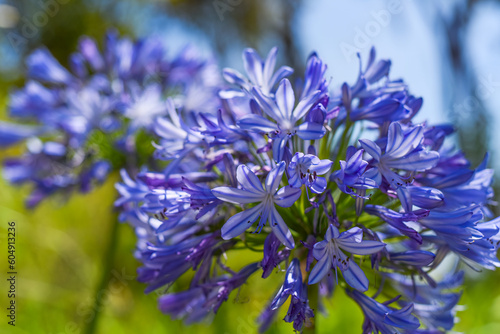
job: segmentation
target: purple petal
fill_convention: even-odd
[[[333,239],[337,239],[340,235],[338,228],[331,224],[330,224],[325,235],[325,240],[331,241],[329,240]]]
[[[234,188],[228,187],[217,187],[211,190],[214,196],[223,201],[235,204],[244,204],[258,202],[262,201],[265,196],[261,193],[256,193],[241,189]]]
[[[243,75],[239,72],[233,69],[229,68],[225,68],[224,70],[223,68],[222,74],[223,78],[228,82],[242,87],[246,87],[247,86],[247,82]]]
[[[262,60],[255,50],[251,49],[252,48],[248,48],[244,50],[243,55],[244,66],[247,73],[251,81],[255,84],[261,85],[263,82],[262,74],[263,72],[263,65]]]
[[[344,250],[349,252],[353,254],[362,255],[367,255],[376,253],[382,250],[385,246],[385,244],[381,242],[372,240],[363,240],[358,243],[350,241],[344,241],[338,240],[339,246]]]
[[[222,226],[221,233],[222,238],[226,240],[233,238],[238,236],[247,230],[258,218],[263,208],[263,204],[262,203],[252,208],[244,211],[243,211],[229,218],[226,223]]]
[[[402,206],[406,213],[407,212],[411,212],[412,210],[412,199],[411,195],[409,191],[406,187],[400,187],[396,190],[398,198],[400,201]]]
[[[391,168],[404,169],[404,170],[415,171],[426,170],[431,168],[435,166],[438,162],[440,157],[438,152],[434,151],[418,151],[404,157],[392,160],[393,159],[384,159],[384,165]]]
[[[330,170],[333,163],[333,161],[326,159],[324,159],[319,161],[319,163],[312,166],[311,165],[311,170],[316,172],[319,176],[320,175],[327,173]]]
[[[381,148],[372,141],[367,139],[360,139],[359,141],[364,150],[377,161],[379,161],[381,156]]]
[[[290,231],[282,218],[279,214],[277,210],[273,207],[271,211],[270,220],[270,224],[273,231],[276,236],[285,247],[292,249],[294,248],[294,240],[292,235]]]
[[[276,102],[281,112],[287,120],[292,120],[292,115],[293,109],[295,102],[295,98],[294,94],[293,89],[288,79],[283,79],[280,83],[275,95]]]
[[[26,63],[28,70],[27,74],[29,78],[47,82],[69,84],[72,80],[72,76],[53,56],[47,49],[43,48],[35,50],[32,54],[28,56]]]
[[[390,261],[401,262],[408,265],[415,266],[426,266],[430,264],[434,260],[435,256],[433,253],[427,251],[419,250],[411,250],[406,252],[396,253],[390,253]]]
[[[315,284],[320,282],[329,272],[332,268],[331,267],[331,259],[329,258],[329,254],[325,253],[323,257],[318,261],[311,271],[309,275],[308,284]]]
[[[317,177],[315,181],[310,186],[311,191],[314,193],[319,194],[325,191],[325,190],[327,186],[327,182],[325,178],[323,177]]]
[[[440,206],[444,204],[444,196],[442,192],[437,189],[428,187],[418,187],[412,186],[407,188],[410,192],[413,204],[421,208],[428,209],[433,209]]]
[[[293,112],[292,124],[293,123],[295,123],[303,117],[311,108],[313,106],[317,103],[321,95],[321,91],[317,90],[319,91],[316,91],[312,94],[307,96],[301,100],[300,101],[297,105]]]
[[[291,207],[298,199],[301,195],[302,191],[301,188],[295,188],[290,186],[286,186],[278,190],[274,196],[274,201],[278,206],[285,207]]]
[[[344,270],[341,270],[344,278],[347,284],[353,288],[359,291],[363,292],[368,290],[369,282],[366,276],[360,267],[351,259],[349,262],[348,268]]]
[[[269,83],[271,78],[273,74],[276,63],[276,58],[278,50],[278,48],[277,47],[273,47],[269,52],[266,58],[263,71],[263,76],[266,83]],[[272,86],[270,86],[269,89],[272,89]]]
[[[389,128],[386,154],[394,158],[398,158],[402,157],[417,148],[420,144],[423,138],[424,132],[423,127],[419,126],[414,127],[410,132],[403,136],[401,125],[396,122],[392,122]]]
[[[255,87],[253,87],[251,92],[265,113],[276,121],[280,122],[284,120],[284,117],[274,101],[274,100],[267,96],[265,96],[261,90]]]
[[[256,193],[263,193],[264,190],[260,181],[256,175],[245,165],[239,165],[237,169],[237,179],[244,189]]]
[[[323,241],[315,243],[313,247],[313,255],[315,259],[320,260],[324,255],[328,253],[328,249],[327,247],[330,241],[324,240]]]
[[[269,89],[273,89],[271,88],[273,87],[284,78],[292,74],[293,74],[294,70],[290,67],[286,66],[282,66],[276,71],[272,77],[269,82]]]
[[[265,184],[265,188],[268,193],[273,194],[275,193],[278,188],[282,178],[285,168],[285,162],[282,161],[274,168],[269,172],[266,178]]]
[[[302,184],[299,173],[298,173],[296,168],[291,165],[293,164],[289,164],[288,172],[289,178],[289,182],[290,186],[297,188],[301,188]]]
[[[252,114],[250,115],[246,115],[237,121],[237,125],[241,128],[246,130],[250,130],[258,132],[262,132],[266,133],[278,130],[277,124],[261,116]]]
[[[314,140],[322,138],[325,135],[326,131],[325,127],[322,124],[309,122],[305,122],[300,125],[295,127],[296,134],[301,138],[305,140]]]
[[[99,72],[104,69],[105,65],[104,61],[98,49],[97,44],[93,39],[87,37],[83,37],[79,42],[78,48],[83,57],[84,57],[91,66],[93,70]]]
[[[359,243],[362,241],[363,233],[362,229],[358,227],[354,227],[342,233],[337,238],[339,242],[345,241],[347,242],[349,241],[355,243]]]
[[[386,315],[384,319],[384,323],[393,326],[406,329],[416,329],[420,326],[420,322],[416,317],[411,314],[413,311],[413,304],[409,304],[402,309],[395,311],[391,312]]]
[[[273,140],[273,159],[277,162],[282,162],[285,149],[287,143],[290,138],[291,137],[286,134],[281,134],[281,135]]]

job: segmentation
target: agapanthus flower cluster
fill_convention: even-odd
[[[411,95],[406,82],[389,78],[390,60],[377,60],[373,49],[354,84],[343,83],[338,90],[331,86],[324,62],[314,53],[308,58],[305,73],[292,77],[293,69],[284,66],[275,71],[277,51],[274,47],[264,60],[251,48],[243,52],[245,74],[229,68],[222,71],[228,85],[218,93],[224,103],[218,111],[186,113],[170,102],[168,115],[156,118],[154,125],[157,136],[155,157],[162,169],[144,170],[132,178],[125,172],[117,188],[121,196],[116,205],[122,209],[121,218],[134,226],[138,239],[136,257],[142,262],[138,279],[148,285],[145,292],[164,291],[158,302],[160,310],[175,319],[183,319],[188,323],[199,321],[216,312],[232,291],[238,290],[252,275],[261,276],[279,288],[258,319],[261,332],[265,332],[288,299],[289,305],[285,318],[297,332],[310,325],[321,309],[322,299],[343,291],[359,305],[365,316],[363,333],[442,333],[454,327],[463,276],[457,269],[462,262],[475,269],[494,269],[500,265],[496,255],[500,238],[500,219],[492,219],[488,206],[492,203],[492,172],[484,163],[474,168],[459,151],[444,140],[454,132],[451,126],[443,125],[433,126],[412,121],[422,105],[422,99]],[[262,261],[230,266],[231,260],[243,249],[260,253]],[[190,284],[179,292],[168,288],[191,269],[195,272]],[[454,270],[443,275],[442,261],[455,263]]]
[[[28,183],[34,187],[27,201],[28,206],[33,207],[49,195],[77,190],[87,193],[95,182],[102,183],[111,170],[125,167],[132,169],[148,160],[153,151],[150,144],[156,117],[168,115],[170,103],[186,115],[193,111],[215,114],[220,102],[217,93],[220,89],[221,77],[214,60],[202,58],[194,48],[187,47],[175,56],[169,55],[162,41],[153,37],[135,41],[120,37],[113,31],[106,36],[102,52],[94,39],[85,36],[79,40],[77,51],[69,58],[69,70],[62,66],[46,48],[36,49],[26,60],[27,79],[24,87],[11,93],[9,105],[10,116],[23,124],[0,123],[0,148],[26,140],[26,152],[23,156],[7,159],[4,163],[3,174],[6,179],[15,184]]]
[[[4,161],[4,177],[15,183],[29,182],[35,186],[27,205],[34,206],[49,195],[78,189],[88,191],[94,181],[102,182],[111,169],[121,168],[122,182],[116,184],[121,221],[130,223],[137,235],[136,258],[142,263],[137,278],[146,285],[146,293],[160,292],[159,311],[189,323],[201,321],[217,313],[222,304],[246,285],[251,276],[260,276],[276,288],[258,320],[260,331],[265,332],[281,312],[297,332],[315,325],[313,318],[324,309],[323,300],[335,293],[345,293],[357,303],[364,314],[363,333],[441,333],[453,329],[463,280],[462,263],[476,270],[499,267],[500,218],[493,218],[488,206],[493,204],[492,171],[486,167],[487,161],[472,167],[463,154],[446,140],[453,132],[452,126],[414,122],[423,100],[412,95],[405,81],[390,79],[390,60],[377,60],[373,48],[356,81],[334,86],[326,75],[327,66],[315,52],[308,57],[304,75],[284,65],[276,70],[277,48],[273,48],[264,60],[253,48],[243,51],[244,73],[224,68],[221,82],[216,64],[187,50],[172,59],[166,56],[166,50],[158,40],[149,39],[133,42],[109,33],[101,53],[95,41],[84,37],[70,60],[70,71],[61,66],[46,49],[37,50],[27,59],[28,81],[23,89],[11,93],[10,115],[25,122],[21,125],[0,123],[0,145],[7,146],[26,139],[27,152],[22,156]],[[257,252],[261,260],[242,263],[245,252]]]

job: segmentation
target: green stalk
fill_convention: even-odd
[[[115,254],[116,254],[118,242],[118,231],[119,223],[117,215],[113,213],[110,229],[108,236],[108,244],[104,254],[101,270],[101,276],[94,292],[93,296],[95,296],[93,307],[94,315],[86,325],[83,332],[87,334],[92,334],[96,332],[97,324],[100,315],[103,311],[102,306],[104,297],[108,294],[104,293],[111,279],[111,272],[113,267]]]
[[[308,285],[308,291],[309,307],[313,310],[314,314],[314,318],[308,319],[311,321],[305,323],[303,329],[303,334],[314,334],[316,333],[317,325],[317,321],[319,316],[318,305],[318,290],[319,284],[315,284],[311,285]]]

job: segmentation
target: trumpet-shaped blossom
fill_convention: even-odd
[[[318,176],[327,173],[330,169],[333,162],[327,159],[321,160],[316,156],[309,154],[304,155],[303,153],[297,152],[293,157],[288,167],[289,182],[292,187],[299,188],[304,184],[314,193],[318,194],[323,192],[326,189],[327,183],[326,178]]]
[[[266,115],[273,119],[276,123],[262,116],[253,114],[245,116],[238,120],[238,124],[241,128],[268,134],[273,140],[273,159],[278,162],[282,160],[286,145],[291,137],[295,135],[305,140],[321,139],[327,131],[322,124],[311,122],[303,122],[298,125],[297,124],[313,106],[320,102],[321,95],[321,91],[317,90],[304,97],[295,106],[295,96],[291,84],[287,79],[283,79],[280,83],[275,95],[274,99],[265,95],[257,88],[252,88],[252,93]]]
[[[307,286],[302,281],[302,275],[299,261],[295,258],[294,258],[288,268],[285,275],[285,281],[272,301],[270,306],[271,310],[276,310],[285,303],[290,295],[291,300],[288,312],[284,319],[287,322],[293,322],[293,326],[296,331],[300,331],[305,321],[314,316],[313,310],[309,307],[309,303],[307,293]]]
[[[455,291],[463,283],[464,273],[461,271],[456,273],[446,276],[433,287],[414,280],[409,277],[397,274],[390,274],[389,276],[393,284],[392,286],[413,304],[413,313],[421,319],[422,324],[425,325],[428,331],[433,331],[450,330],[454,327],[457,305],[461,296],[460,292]],[[399,302],[403,305],[406,302]]]
[[[271,274],[275,267],[279,265],[282,261],[288,258],[290,254],[290,250],[286,248],[281,250],[278,250],[281,245],[281,243],[274,233],[270,233],[266,238],[264,245],[263,258],[261,264],[263,271],[262,277],[265,278]]]
[[[408,183],[402,179],[399,175],[392,171],[392,169],[411,171],[427,170],[436,165],[439,159],[439,153],[434,151],[426,151],[421,145],[423,138],[423,126],[416,126],[404,132],[400,123],[394,122],[389,127],[387,141],[384,154],[380,147],[372,141],[363,138],[359,141],[361,145],[365,150],[375,161],[374,166],[376,166],[383,177],[395,188],[401,187]]]
[[[369,282],[366,276],[360,267],[351,259],[344,254],[343,250],[353,254],[362,255],[374,254],[382,250],[386,246],[382,242],[371,240],[362,240],[363,234],[361,229],[356,227],[341,233],[331,223],[325,235],[325,240],[315,244],[313,250],[313,254],[318,262],[313,268],[310,274],[308,284],[316,284],[334,268],[337,278],[337,267],[340,269],[347,284],[360,291],[367,291]]]
[[[329,180],[335,181],[339,187],[339,189],[345,193],[352,195],[356,195],[356,190],[363,190],[375,188],[380,184],[381,180],[377,173],[378,171],[374,168],[368,168],[368,161],[363,160],[362,156],[364,151],[363,149],[356,150],[356,147],[350,146],[347,150],[346,157],[346,161],[340,160],[340,169],[332,173]]]
[[[427,151],[421,145],[424,133],[422,126],[416,126],[404,132],[400,123],[392,122],[389,127],[386,147],[385,151],[382,155],[382,150],[377,144],[370,140],[366,139],[359,140],[361,145],[369,155],[373,157],[374,161],[373,165],[377,168],[381,176],[389,183],[392,188],[396,190],[403,207],[407,211],[411,211],[412,202],[410,193],[405,187],[413,181],[402,178],[394,169],[408,171],[412,172],[426,170],[435,166],[439,159],[439,153],[435,151]]]
[[[235,70],[230,68],[225,68],[223,71],[223,76],[225,80],[232,84],[238,85],[249,92],[253,87],[257,87],[264,95],[271,96],[277,83],[282,79],[292,74],[293,73],[293,69],[287,66],[281,66],[275,73],[276,58],[278,50],[277,47],[273,47],[263,61],[255,50],[250,48],[245,49],[243,53],[243,59],[244,67],[249,78],[249,80],[245,78],[242,74]]]
[[[292,206],[301,194],[301,190],[288,186],[278,189],[285,169],[285,163],[281,162],[275,168],[271,170],[266,178],[265,183],[263,187],[257,176],[245,165],[240,165],[237,170],[237,179],[242,189],[227,187],[216,187],[211,192],[218,198],[223,201],[236,204],[258,203],[257,205],[249,209],[243,211],[229,218],[222,228],[222,238],[227,240],[235,237],[247,230],[260,216],[257,231],[262,230],[263,226],[268,222],[277,238],[288,248],[294,248],[294,240],[285,222],[278,212],[275,206],[288,207]]]
[[[369,332],[387,334],[401,333],[400,329],[412,331],[420,327],[420,321],[412,314],[413,310],[413,304],[409,304],[401,309],[397,310],[378,302],[362,293],[355,290],[347,291],[351,298],[357,302],[362,309],[365,316],[365,320],[363,326],[363,333],[371,333]]]

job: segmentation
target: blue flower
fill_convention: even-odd
[[[334,269],[337,276],[337,267],[340,269],[346,282],[352,287],[360,291],[367,291],[369,282],[364,273],[358,265],[344,254],[342,250],[348,251],[353,254],[362,255],[374,254],[382,250],[386,246],[382,242],[371,240],[362,240],[363,234],[361,229],[357,227],[351,228],[350,230],[340,233],[334,225],[330,224],[325,236],[325,240],[314,244],[313,254],[318,262],[312,270],[309,276],[308,284],[316,284],[324,277],[329,274],[330,270]]]
[[[312,95],[319,90],[321,93],[323,99],[328,92],[328,84],[325,78],[325,73],[327,69],[327,65],[321,60],[314,51],[309,57],[306,66],[304,77],[304,84],[301,95],[301,99],[307,96]],[[326,107],[327,103],[324,104]]]
[[[165,103],[165,105],[168,117],[159,117],[154,124],[154,131],[160,138],[160,144],[154,144],[157,149],[155,156],[159,159],[168,160],[185,156],[204,142],[204,136],[184,122],[176,108],[172,99],[168,98]]]
[[[402,252],[389,253],[388,259],[391,263],[400,264],[413,267],[421,267],[430,265],[435,259],[435,254],[427,251],[421,250],[410,250]]]
[[[138,129],[143,127],[148,128],[152,126],[157,117],[165,116],[167,113],[167,104],[163,97],[162,87],[154,84],[146,87],[141,87],[133,86],[130,96],[130,100],[124,107],[123,115],[130,120],[129,132],[134,132]]]
[[[412,181],[405,180],[397,173],[393,169],[403,170],[412,172],[419,171],[424,171],[431,168],[436,165],[439,159],[439,153],[435,151],[427,151],[421,146],[424,131],[422,126],[416,126],[404,132],[400,123],[392,122],[389,127],[387,142],[384,154],[378,145],[367,139],[363,139],[359,140],[361,145],[369,155],[373,157],[374,161],[373,166],[375,166],[382,177],[395,189],[403,207],[407,211],[411,211],[412,202],[411,197],[406,187]]]
[[[136,142],[138,131],[144,129],[144,137],[154,135],[153,125],[160,123],[159,129],[161,134],[170,133],[169,140],[163,141],[170,149],[160,146],[156,155],[178,160],[169,168],[175,170],[182,158],[188,156],[202,141],[202,135],[190,129],[198,120],[183,125],[180,138],[174,141],[171,137],[180,134],[164,125],[163,118],[156,123],[157,117],[176,117],[174,103],[184,113],[201,111],[214,113],[221,106],[218,94],[221,82],[217,66],[212,59],[201,58],[197,52],[186,49],[174,59],[167,59],[165,46],[159,39],[147,38],[136,41],[120,37],[112,31],[107,34],[102,53],[93,39],[84,37],[79,40],[77,52],[72,55],[69,61],[69,70],[65,68],[44,48],[36,50],[27,58],[27,82],[24,88],[12,93],[9,105],[11,115],[29,122],[37,121],[32,129],[25,126],[0,127],[0,146],[14,143],[30,137],[39,136],[42,141],[55,138],[68,149],[64,156],[58,157],[57,164],[49,162],[52,158],[38,156],[29,160],[44,161],[48,167],[44,169],[44,177],[33,177],[28,181],[34,184],[37,190],[36,200],[29,201],[35,203],[51,194],[76,189],[87,192],[90,188],[90,180],[100,180],[92,177],[93,165],[105,158],[113,162],[112,166],[119,169],[124,166],[116,166],[116,162],[126,160],[129,167],[137,155],[141,158],[146,146]],[[115,147],[128,155],[113,160],[109,155],[116,156]],[[178,122],[174,122],[174,129],[182,127],[178,116]],[[14,164],[9,165],[11,173]]]
[[[365,69],[363,72],[360,58],[360,69],[358,78],[356,83],[350,87],[345,84],[342,97],[340,98],[342,107],[345,109],[344,113],[348,113],[350,117],[351,121],[368,120],[377,124],[383,132],[386,123],[395,121],[408,122],[420,109],[423,102],[422,98],[417,98],[409,94],[408,87],[403,80],[389,80],[388,78],[391,65],[391,60],[381,60],[375,61],[376,53],[374,48],[371,48],[370,55]]]
[[[252,263],[230,277],[224,276],[217,277],[200,285],[194,286],[188,290],[178,293],[174,293],[161,296],[158,301],[159,308],[163,313],[170,314],[173,319],[183,318],[187,324],[203,320],[211,312],[216,313],[223,302],[226,301],[230,293],[244,284],[247,280],[259,267],[257,263]]]
[[[160,245],[148,244],[146,248],[140,252],[140,259],[143,264],[138,270],[138,281],[149,284],[144,292],[148,293],[173,282],[191,268],[195,269],[204,261],[210,262],[213,250],[220,241],[220,235],[217,231],[213,233],[195,236],[170,245]]]
[[[223,71],[223,76],[225,80],[232,84],[238,85],[247,91],[250,92],[253,87],[257,87],[264,95],[271,96],[277,83],[282,79],[292,74],[293,73],[293,69],[287,66],[282,66],[275,72],[276,57],[278,49],[275,47],[270,50],[264,62],[255,50],[250,48],[245,49],[243,53],[243,60],[245,69],[249,79],[248,81],[244,76],[234,69],[226,68]]]
[[[426,327],[429,331],[442,329],[447,330],[451,330],[455,323],[455,316],[457,309],[457,305],[461,296],[461,292],[455,292],[456,289],[463,284],[464,271],[460,271],[452,274],[446,275],[444,279],[432,286],[417,281],[408,276],[396,274],[388,274],[387,276],[390,280],[391,286],[401,293],[405,299],[399,303],[406,306],[409,302],[413,303],[414,313]]]
[[[221,200],[231,203],[237,204],[260,203],[249,209],[243,211],[229,218],[222,228],[222,237],[227,240],[236,237],[246,230],[260,217],[258,232],[268,222],[276,236],[287,248],[294,248],[295,243],[292,235],[283,219],[275,208],[275,204],[282,207],[291,207],[301,195],[301,190],[288,186],[282,188],[278,190],[282,176],[285,170],[285,163],[281,162],[272,170],[271,170],[266,178],[264,188],[256,175],[245,165],[238,166],[237,173],[237,178],[242,188],[241,189],[228,187],[217,187],[212,190],[212,193]]]
[[[499,218],[486,222],[479,223],[484,218],[479,206],[475,206],[448,212],[431,212],[428,217],[422,219],[418,222],[435,233],[423,235],[424,240],[434,243],[438,248],[439,263],[446,254],[451,251],[457,255],[466,263],[470,266],[479,270],[478,266],[491,270],[493,270],[500,266],[500,262],[497,257],[498,246],[500,238],[500,222]]]
[[[233,144],[239,140],[250,140],[251,138],[247,132],[234,125],[228,123],[223,119],[222,112],[219,108],[216,118],[208,114],[200,114],[200,118],[203,123],[205,127],[199,130],[201,133],[210,138],[213,137],[210,143],[211,146],[220,145],[224,145]]]
[[[216,208],[223,202],[216,197],[215,197],[210,188],[200,186],[196,184],[184,176],[182,190],[189,194],[190,207],[195,210],[199,210],[199,211],[195,218],[198,219]]]
[[[26,62],[28,74],[27,74],[29,78],[49,83],[60,84],[70,84],[74,80],[72,75],[55,59],[47,49],[42,48],[33,52],[28,58]]]
[[[283,79],[280,83],[274,99],[265,95],[263,92],[256,88],[252,88],[252,93],[262,109],[275,123],[262,116],[253,114],[242,117],[237,122],[240,127],[244,129],[264,133],[269,133],[273,141],[273,159],[278,162],[282,161],[284,150],[289,140],[292,136],[296,135],[302,139],[307,140],[319,139],[327,132],[323,125],[313,122],[304,122],[299,125],[296,125],[306,114],[310,109],[320,101],[322,92],[317,90],[302,98],[296,106],[294,92],[290,83],[287,79]]]
[[[190,210],[191,204],[190,199],[190,195],[186,192],[179,190],[172,190],[154,189],[144,196],[143,203],[141,207],[144,211],[160,215],[164,220],[161,226],[159,226],[156,232],[159,233],[172,229],[182,222],[183,219],[188,216],[194,213]]]
[[[358,196],[355,190],[361,190],[362,194],[367,189],[375,188],[380,184],[381,180],[376,169],[372,168],[367,168],[368,164],[369,163],[362,158],[364,151],[363,149],[356,150],[353,146],[349,146],[346,155],[346,160],[340,160],[340,170],[334,171],[330,177],[330,180],[335,181],[341,191],[350,195]]]
[[[281,245],[281,243],[277,237],[271,232],[266,238],[264,243],[263,260],[262,259],[261,264],[263,271],[262,278],[267,278],[271,274],[275,267],[279,265],[283,261],[288,258],[290,254],[290,250],[286,248],[281,250],[278,250]]]
[[[43,127],[27,125],[23,125],[8,123],[0,121],[0,147],[6,147],[17,143],[30,137],[34,137],[41,134],[46,131]]]
[[[204,319],[211,311],[210,309],[204,307],[207,299],[202,288],[198,287],[177,293],[173,293],[161,296],[158,302],[158,307],[160,311],[171,316],[172,319],[183,319],[186,324],[198,322]]]
[[[408,183],[391,170],[396,169],[410,171],[418,171],[430,169],[439,161],[439,153],[434,151],[426,151],[421,145],[423,138],[423,126],[416,126],[404,132],[400,123],[394,122],[389,127],[387,142],[384,154],[378,145],[367,139],[362,139],[358,141],[365,150],[375,160],[374,164],[382,175],[395,189]]]
[[[287,269],[285,276],[285,281],[274,298],[271,303],[271,310],[276,310],[285,303],[289,296],[291,296],[291,300],[288,312],[284,319],[287,322],[293,322],[293,326],[296,331],[300,331],[305,321],[314,316],[313,310],[309,306],[307,294],[307,286],[302,281],[302,275],[298,259],[294,258]]]
[[[124,183],[116,183],[115,187],[121,196],[120,198],[115,201],[114,205],[118,207],[126,203],[133,202],[137,203],[143,201],[146,195],[150,193],[149,187],[140,180],[135,181],[131,179],[127,172],[123,168],[120,172],[123,182]]]
[[[365,212],[379,217],[396,229],[402,234],[407,236],[419,243],[422,243],[422,237],[414,228],[407,225],[406,222],[414,222],[419,221],[425,217],[429,216],[429,210],[421,209],[414,211],[402,213],[397,212],[380,205],[367,205],[365,208]]]
[[[37,81],[28,81],[23,89],[17,90],[11,93],[9,104],[10,115],[17,118],[28,118],[40,120],[43,123],[48,123],[43,121],[47,117],[55,110],[59,108],[60,100],[58,92],[45,87]]]
[[[493,170],[485,168],[487,156],[481,165],[474,170],[470,170],[467,164],[453,165],[458,162],[454,159],[440,159],[440,163],[434,168],[428,171],[428,175],[424,175],[418,178],[418,181],[440,190],[444,197],[444,205],[442,209],[450,211],[464,207],[477,204],[486,207],[493,196],[493,190],[491,186],[493,181]]]
[[[354,300],[355,300],[362,309],[365,316],[365,320],[363,326],[363,333],[374,333],[389,334],[400,333],[399,329],[410,330],[414,330],[420,327],[420,322],[413,314],[413,304],[409,304],[401,309],[397,310],[380,303],[362,293],[355,290],[351,291],[347,290],[348,295]]]
[[[304,184],[314,193],[318,194],[323,192],[327,186],[326,178],[318,176],[327,173],[330,169],[333,162],[327,159],[321,160],[316,155],[307,154],[305,155],[298,151],[293,157],[288,167],[289,183],[292,187],[299,188]]]

